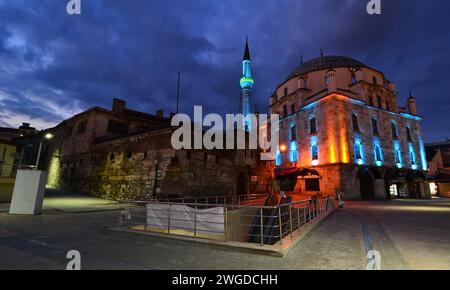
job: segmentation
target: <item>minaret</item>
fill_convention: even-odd
[[[248,38],[246,38],[246,44],[242,63],[243,71],[242,76],[240,80],[240,85],[242,89],[242,113],[244,116],[244,127],[246,132],[249,132],[251,130],[251,126],[250,119],[247,118],[247,115],[251,114],[251,93],[254,81],[251,75],[251,70],[250,63],[251,65],[250,54],[248,44]]]

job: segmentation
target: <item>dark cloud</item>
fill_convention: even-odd
[[[425,116],[424,129],[426,141],[449,138],[450,127],[447,115],[450,105],[447,87],[450,79],[447,69],[450,65],[448,52],[450,47],[449,21],[450,1],[383,0],[383,15],[371,17],[364,12],[367,1],[353,0],[334,1],[330,0],[308,1],[269,0],[189,1],[106,0],[82,1],[82,16],[70,16],[65,13],[66,1],[41,0],[37,1],[0,1],[0,124],[5,125],[30,120],[19,120],[27,117],[43,126],[56,123],[73,113],[92,106],[109,106],[113,96],[127,99],[132,107],[150,112],[160,108],[170,111],[175,109],[176,80],[178,71],[182,71],[182,109],[190,112],[194,104],[202,104],[206,112],[225,113],[238,110],[240,67],[245,35],[249,35],[255,81],[254,100],[261,109],[267,109],[268,97],[277,85],[299,64],[301,55],[306,59],[317,57],[321,47],[328,54],[337,54],[353,57],[384,72],[389,79],[398,84],[400,102],[404,103],[410,89],[417,96],[420,113]]]

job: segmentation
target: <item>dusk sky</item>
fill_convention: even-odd
[[[450,1],[436,0],[382,0],[382,16],[371,16],[366,13],[367,0],[208,0],[175,0],[171,1],[141,0],[82,0],[82,15],[69,15],[65,12],[67,0],[0,0],[0,126],[16,127],[23,122],[28,122],[40,129],[53,126],[74,114],[93,106],[110,108],[113,97],[127,99],[129,107],[151,113],[162,107],[166,112],[175,111],[177,72],[182,71],[181,110],[191,114],[193,105],[204,105],[204,113],[220,113],[237,112],[239,105],[241,65],[246,33],[249,38],[255,84],[253,99],[262,111],[268,112],[269,97],[275,88],[300,62],[301,54],[305,61],[319,56],[321,47],[326,55],[341,55],[351,57],[384,72],[387,78],[397,84],[400,105],[404,106],[410,90],[417,99],[419,114],[424,117],[423,128],[426,142],[439,141],[450,137]]]

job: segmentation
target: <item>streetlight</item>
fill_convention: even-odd
[[[44,136],[44,138],[41,138],[39,146],[37,158],[36,163],[34,169],[35,170],[39,169],[38,168],[39,163],[41,154],[41,151],[44,139],[49,140],[53,138],[55,136],[51,133],[46,133]]]

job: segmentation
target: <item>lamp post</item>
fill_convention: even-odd
[[[50,133],[46,133],[44,136],[44,138],[41,138],[38,150],[38,153],[36,163],[34,169],[34,170],[38,170],[39,160],[40,162],[41,151],[44,139],[45,140],[49,140],[53,138],[54,136],[54,135]]]

